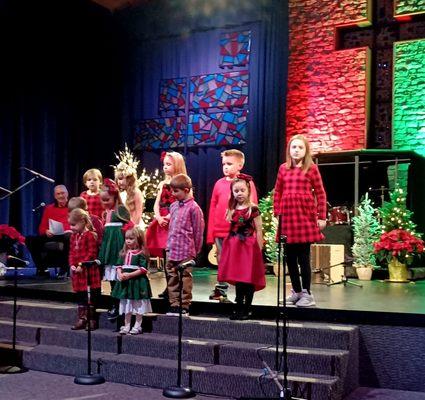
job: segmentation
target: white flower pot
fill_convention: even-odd
[[[356,270],[359,280],[371,280],[373,269],[370,267],[357,267]]]

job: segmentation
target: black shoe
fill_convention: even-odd
[[[217,300],[222,301],[224,297],[225,298],[227,299],[227,293],[222,289],[215,287],[215,288],[212,292],[209,297],[210,300]]]
[[[243,320],[248,320],[252,319],[252,311],[250,307],[246,308],[243,311],[240,319]]]
[[[173,316],[179,316],[179,307],[170,307],[168,313],[167,311],[166,315]]]
[[[219,282],[215,285],[215,289],[216,288],[224,290],[227,290],[229,286],[227,283],[223,282]]]
[[[112,322],[116,320],[117,319],[119,315],[118,310],[114,307],[108,311],[107,314],[107,319]]]

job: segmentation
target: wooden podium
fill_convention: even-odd
[[[344,244],[312,244],[311,249],[312,283],[331,283],[340,281],[345,277],[344,264]]]

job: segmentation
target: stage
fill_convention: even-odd
[[[379,279],[365,281],[349,278],[346,285],[341,283],[330,286],[323,284],[312,284],[312,290],[317,306],[303,309],[288,305],[288,315],[291,320],[307,320],[364,324],[394,325],[403,326],[425,326],[425,280],[413,281],[406,283],[394,283]],[[218,315],[223,316],[230,312],[231,305],[208,299],[216,282],[217,270],[212,268],[194,268],[193,304],[190,312],[194,315]],[[19,278],[18,291],[20,297],[60,301],[74,301],[70,279],[38,278]],[[255,319],[273,319],[275,315],[275,309],[277,298],[277,276],[267,274],[266,278],[267,284],[265,289],[255,293],[253,303]],[[162,271],[151,270],[150,279],[153,295],[152,301],[155,312],[166,312],[166,302],[158,298],[158,294],[165,289],[165,279]],[[2,279],[0,283],[0,295],[12,295],[13,281]],[[108,282],[103,282],[101,306],[105,306],[110,291]],[[228,290],[228,299],[233,301],[235,296],[234,287],[230,286]],[[351,285],[350,282],[362,285],[362,287]],[[288,293],[291,287],[288,282],[287,287]]]

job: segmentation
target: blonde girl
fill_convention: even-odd
[[[152,295],[149,280],[147,276],[147,260],[150,258],[146,251],[145,245],[144,234],[140,227],[131,224],[125,232],[125,243],[120,256],[117,269],[117,276],[118,280],[112,292],[112,296],[120,301],[119,308],[119,314],[124,314],[124,324],[120,330],[120,334],[132,334],[134,335],[142,333],[142,319],[144,314],[152,311],[150,299]],[[131,316],[135,314],[135,325],[131,328]]]
[[[69,223],[72,232],[70,242],[69,263],[71,272],[72,286],[77,298],[78,306],[78,319],[75,325],[70,329],[77,330],[86,328],[87,322],[87,313],[91,312],[91,324],[90,328],[93,330],[97,328],[95,312],[95,305],[100,295],[100,291],[101,283],[99,266],[95,264],[89,267],[83,266],[83,262],[96,260],[98,251],[97,237],[92,224],[91,219],[88,213],[80,208],[76,208],[69,213]],[[91,289],[91,303],[87,310],[87,274],[89,274]]]
[[[168,235],[168,227],[170,218],[169,209],[170,206],[175,200],[171,192],[170,183],[172,178],[179,174],[187,174],[185,162],[183,156],[176,152],[163,152],[161,156],[161,160],[163,163],[163,170],[165,175],[165,179],[159,183],[154,208],[154,219],[148,227],[146,235],[149,252],[151,256],[164,258],[164,251],[166,247]]]

